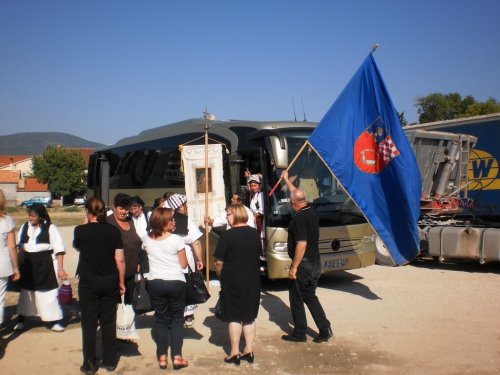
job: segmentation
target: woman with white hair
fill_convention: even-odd
[[[175,233],[181,237],[184,241],[188,263],[193,271],[203,269],[201,242],[198,240],[203,234],[193,220],[187,217],[187,234],[180,232],[180,220],[176,219],[177,225]],[[164,208],[172,208],[174,211],[174,218],[176,217],[175,213],[187,216],[188,211],[187,200],[187,196],[180,194],[171,194],[166,200],[164,204]],[[191,327],[194,325],[194,315],[197,305],[187,305],[184,312],[185,320],[185,327]],[[187,266],[183,271],[184,273],[188,273]]]

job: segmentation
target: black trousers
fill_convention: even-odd
[[[119,301],[119,279],[118,275],[110,275],[108,276],[81,276],[78,289],[81,314],[81,322],[84,366],[86,370],[94,369],[96,362],[96,335],[98,323],[100,326],[102,337],[102,363],[107,366],[116,366],[116,317],[117,305]]]
[[[298,337],[305,337],[307,329],[307,319],[304,304],[307,306],[314,320],[316,325],[320,332],[326,332],[330,327],[330,323],[327,319],[323,309],[316,294],[317,285],[321,271],[321,267],[319,259],[303,259],[299,265],[297,272],[297,279],[293,280],[289,280],[289,298],[292,315],[294,323],[294,330],[293,334]]]
[[[178,280],[163,280],[156,279],[148,281],[148,290],[151,302],[155,312],[156,322],[156,334],[157,354],[158,358],[163,355],[167,355],[168,346],[169,324],[171,327],[170,331],[171,335],[171,355],[172,361],[175,356],[182,356],[184,312],[186,297],[186,283]]]

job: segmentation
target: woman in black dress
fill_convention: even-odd
[[[260,237],[257,230],[247,225],[248,215],[243,205],[235,204],[227,207],[227,219],[232,228],[221,235],[214,256],[214,263],[216,271],[221,281],[221,296],[222,308],[224,312],[223,321],[229,322],[229,334],[231,345],[231,355],[223,360],[227,363],[240,364],[240,359],[246,360],[250,363],[254,362],[253,345],[256,335],[256,324],[255,320],[257,316],[260,302],[260,261],[259,257],[260,245]],[[246,342],[242,356],[239,351],[239,344],[242,331]]]
[[[121,236],[119,230],[107,222],[105,203],[101,199],[94,197],[86,202],[85,206],[88,224],[77,226],[74,231],[73,247],[80,252],[78,268],[78,274],[80,278],[78,288],[81,313],[81,322],[84,362],[80,369],[82,373],[90,375],[95,374],[99,366],[96,362],[96,331],[99,323],[102,335],[102,362],[100,366],[111,372],[116,368],[116,309],[120,294],[125,293],[124,277],[125,271],[124,251]]]

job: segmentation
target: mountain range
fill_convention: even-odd
[[[27,132],[1,136],[0,137],[0,155],[41,155],[45,149],[47,145],[51,145],[56,146],[60,145],[65,148],[95,148],[103,146],[105,144],[89,141],[84,139],[70,134],[57,132]]]

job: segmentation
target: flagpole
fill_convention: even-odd
[[[297,159],[304,149],[308,143],[308,141],[306,141],[295,157],[289,165],[285,171],[288,172],[288,171]],[[279,185],[283,178],[280,175],[280,178],[274,187],[269,194],[269,196],[271,196]]]
[[[205,216],[208,216],[208,210],[209,206],[208,197],[209,177],[208,172],[208,131],[209,127],[208,122],[208,118],[209,114],[206,107],[204,114],[205,120],[205,127],[204,125],[205,133]],[[209,227],[208,223],[205,223],[205,235],[206,239],[205,243],[206,259],[206,277],[207,289],[209,292],[209,232],[208,227]]]

